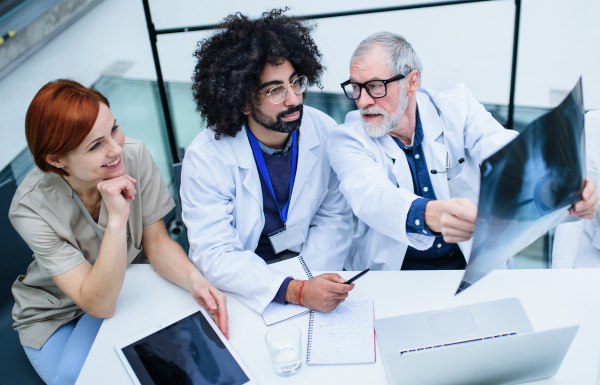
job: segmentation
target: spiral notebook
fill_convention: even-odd
[[[292,304],[283,305],[278,303],[271,302],[265,309],[262,314],[264,322],[268,326],[305,313],[309,311],[309,309],[305,307]],[[297,280],[309,280],[313,277],[301,255],[276,263],[270,264],[269,267],[279,270],[287,274]]]
[[[350,301],[343,301],[336,309],[326,313],[311,311],[309,326],[307,348],[307,364],[345,364],[374,363],[376,359],[375,334],[374,327],[374,300],[360,300]]]

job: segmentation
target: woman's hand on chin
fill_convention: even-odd
[[[130,176],[126,174],[116,178],[104,180],[98,183],[97,187],[102,197],[108,212],[109,221],[116,220],[122,223],[126,223],[129,213],[129,200],[134,200],[137,192],[134,186],[136,180]]]
[[[225,336],[227,338],[229,338],[228,327],[228,316],[226,303],[227,301],[225,295],[216,288],[204,278],[201,274],[197,274],[192,284],[190,291],[194,300],[211,314],[216,324]]]

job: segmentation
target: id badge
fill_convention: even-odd
[[[279,253],[295,246],[302,244],[305,240],[304,236],[299,226],[297,224],[296,226],[288,227],[280,230],[273,233],[268,236],[274,250],[275,254]]]

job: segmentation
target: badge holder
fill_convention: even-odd
[[[305,238],[299,226],[296,225],[291,227],[285,227],[282,229],[268,235],[268,237],[275,253],[276,254],[301,244],[305,242]]]

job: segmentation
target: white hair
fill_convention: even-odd
[[[389,67],[392,77],[401,74],[406,75],[413,70],[417,70],[419,77],[419,84],[420,84],[423,67],[421,61],[412,47],[410,43],[408,43],[404,37],[390,32],[379,32],[371,35],[362,41],[353,53],[350,64],[358,60],[363,60],[373,48],[378,46],[383,48],[387,52],[388,56],[386,63]]]

